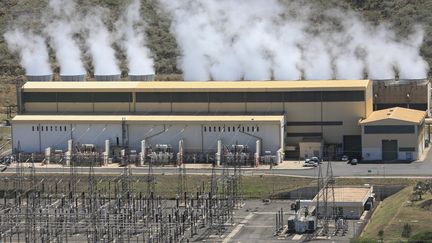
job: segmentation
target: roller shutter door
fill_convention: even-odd
[[[393,161],[398,159],[398,145],[397,140],[382,140],[382,160],[385,161]]]

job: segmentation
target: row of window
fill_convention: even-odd
[[[32,131],[44,131],[48,132],[49,131],[54,132],[52,131],[58,132],[56,131],[65,132],[67,131],[67,126],[32,126]]]
[[[365,95],[365,91],[288,91],[284,92],[136,92],[136,102],[151,103],[214,103],[263,102],[334,102],[357,101],[364,101]],[[80,102],[84,103],[101,102],[132,102],[132,93],[128,92],[37,92],[23,92],[22,97],[24,103],[29,102]]]
[[[239,132],[237,131],[246,132],[259,132],[259,126],[218,126],[204,126],[203,128],[204,132]]]

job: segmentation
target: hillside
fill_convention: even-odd
[[[415,1],[403,0],[317,0],[316,2],[324,8],[330,8],[337,6],[344,8],[351,8],[360,13],[367,19],[374,23],[389,22],[397,31],[402,37],[408,35],[414,24],[422,24],[426,32],[422,53],[430,65],[432,64],[432,13],[432,2],[427,0],[419,0]],[[41,25],[40,20],[44,13],[48,0],[35,1],[27,0],[2,0],[0,4],[0,47],[0,77],[2,82],[10,82],[14,80],[22,79],[23,70],[20,65],[17,57],[12,55],[8,50],[3,37],[3,33],[13,24],[17,24],[37,31],[41,29]],[[181,73],[176,64],[180,52],[179,51],[175,40],[169,31],[170,23],[169,16],[161,14],[157,7],[157,0],[147,0],[143,2],[141,12],[148,24],[147,32],[148,38],[148,45],[152,52],[155,63],[156,73],[160,75],[158,79],[178,79]],[[122,1],[110,0],[78,0],[79,7],[84,11],[89,6],[97,5],[111,9],[111,14],[110,18],[116,19],[120,12],[123,6]],[[125,64],[124,55],[117,47],[116,52],[117,57],[121,62],[121,67],[125,76],[127,68]],[[87,57],[86,66],[87,70],[93,70]],[[51,49],[50,54],[52,59],[55,58]],[[53,72],[58,73],[58,67],[55,67]]]

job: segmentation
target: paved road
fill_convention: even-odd
[[[415,163],[407,164],[361,164],[353,166],[338,162],[332,163],[333,171],[333,176],[338,177],[367,176],[378,176],[382,177],[399,176],[405,176],[409,177],[416,176],[432,177],[432,162]],[[276,175],[295,176],[316,177],[318,173],[318,168],[308,169],[298,169],[294,170],[284,169],[275,169],[273,170],[265,169],[243,168],[243,175],[258,175],[265,174]],[[123,173],[123,168],[115,168],[100,167],[94,168],[95,174],[108,174],[117,175]],[[36,173],[61,173],[68,174],[71,170],[68,168],[46,168],[38,167],[36,169]],[[177,173],[177,169],[172,167],[168,168],[153,168],[155,174],[173,174]],[[187,169],[187,174],[211,174],[211,169]],[[147,174],[148,172],[147,167],[141,168],[132,168],[132,174],[141,175]],[[81,168],[77,168],[77,173],[82,174],[88,174],[89,168],[83,167]],[[325,161],[322,165],[322,170],[325,175],[327,164]],[[14,172],[16,168],[10,168],[4,172]],[[222,173],[222,169],[217,169],[217,173]]]

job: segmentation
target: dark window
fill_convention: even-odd
[[[87,92],[61,92],[57,93],[53,92],[29,93],[23,92],[23,101],[26,102],[74,102],[78,103],[83,102],[89,103],[92,102],[132,102],[132,93],[126,92],[91,92],[93,93]]]
[[[256,127],[252,126],[252,132],[255,132],[255,128]]]
[[[32,131],[34,131],[34,126],[32,126]]]
[[[217,132],[216,127],[217,126],[212,127],[214,128],[213,131],[216,132]]]
[[[400,147],[399,150],[401,152],[415,152],[416,150],[416,148],[414,147]]]
[[[304,121],[295,121],[291,122],[286,122],[286,125],[289,126],[326,126],[332,126],[343,125],[343,122],[341,121]]]
[[[210,125],[209,128],[209,132],[213,131],[212,130]]]
[[[205,125],[204,128],[204,132],[207,132],[207,129]]]
[[[53,126],[50,126],[50,131],[53,131]]]
[[[378,125],[376,126],[365,126],[364,129],[364,133],[367,134],[411,134],[415,133],[415,126],[411,125]]]
[[[374,110],[379,110],[391,108],[396,107],[400,107],[413,109],[417,110],[426,111],[427,109],[427,103],[387,103],[381,103],[377,102],[374,106]]]
[[[322,93],[322,100],[325,101],[329,102],[348,101],[363,101],[365,97],[364,96],[364,92],[362,91],[325,91],[323,92]]]
[[[242,132],[245,132],[245,127],[243,125],[242,130]]]
[[[64,131],[67,131],[67,127],[65,125],[64,127]]]
[[[136,93],[136,102],[144,102],[165,103],[170,103],[172,99],[171,97],[171,93],[161,93],[157,92],[159,93]]]
[[[39,131],[39,126],[36,127],[37,131]]]
[[[230,126],[228,126],[228,132],[230,132]]]
[[[38,93],[29,92],[25,92],[21,95],[23,95],[23,102],[56,102],[57,97],[55,92],[46,92],[42,93],[38,92]]]
[[[136,94],[136,102],[152,102],[159,103],[163,102],[168,103],[172,102],[177,103],[212,102],[217,103],[240,102],[313,102],[328,101],[330,102],[337,101],[341,102],[346,101],[364,101],[364,91],[295,91],[291,92],[215,92],[195,92],[185,93],[181,92],[173,93],[156,92],[148,93],[141,92]]]
[[[61,92],[63,93],[58,93],[58,102],[62,102],[81,103],[79,102],[86,103],[91,103],[92,101],[92,93],[74,92]]]
[[[100,92],[102,93],[96,92],[98,93],[93,93],[93,98],[94,102],[118,102],[127,103],[132,101],[132,93],[124,92]]]
[[[287,92],[284,94],[284,98],[285,102],[319,102],[321,99],[321,92],[319,91],[308,91],[304,92],[298,91],[300,92]]]
[[[208,102],[208,93],[192,92],[188,93],[184,93],[178,92],[180,93],[173,93],[171,94],[171,98],[173,102],[184,103],[204,102]]]
[[[55,126],[55,131],[57,131],[57,126]]]
[[[221,131],[221,127],[219,125],[218,129],[220,133]]]
[[[136,93],[136,102],[143,102],[167,103],[174,102],[179,103],[210,102],[222,103],[233,102],[312,102],[327,101],[331,102],[352,101],[364,101],[364,91],[295,91],[291,92],[187,92],[140,92]],[[128,92],[60,92],[59,93],[53,92],[23,92],[23,102],[88,102],[132,102],[132,93]]]
[[[234,133],[235,131],[235,127],[233,125],[232,130]]]
[[[48,126],[46,126],[46,131],[48,131]]]
[[[218,103],[240,102],[245,102],[246,98],[246,94],[245,93],[237,92],[217,92],[213,93],[213,92],[208,94],[208,100],[209,102]]]
[[[60,126],[59,125],[59,130],[62,131],[62,127]]]
[[[248,125],[247,128],[247,132],[251,131],[250,130]]]
[[[259,132],[259,126],[257,126],[256,129],[257,132]]]

